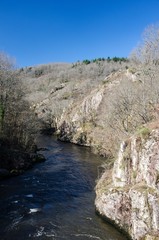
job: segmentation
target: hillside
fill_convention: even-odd
[[[56,63],[16,69],[6,54],[0,53],[0,178],[16,175],[31,167],[35,162],[44,160],[42,156],[38,157],[35,139],[39,132],[43,134],[55,134],[59,140],[89,147],[95,153],[103,156],[103,164],[98,170],[98,179],[96,189],[96,209],[99,214],[118,227],[128,233],[133,240],[157,240],[159,235],[159,186],[158,182],[159,176],[159,154],[158,150],[159,144],[159,71],[159,62],[158,58],[159,50],[159,28],[153,25],[146,29],[142,43],[134,50],[129,59],[121,58],[106,59],[102,58],[73,63]]]
[[[136,64],[132,61],[123,62],[105,61],[95,62],[97,63],[60,64],[46,65],[20,70],[20,77],[22,77],[26,92],[26,98],[29,102],[31,108],[40,122],[41,128],[47,132],[56,134],[59,140],[86,146],[91,147],[92,151],[105,157],[102,171],[103,173],[97,184],[96,191],[96,208],[98,212],[119,227],[129,233],[133,239],[143,239],[143,237],[148,236],[146,239],[157,239],[158,229],[158,208],[156,204],[158,200],[158,187],[157,183],[158,175],[157,158],[153,156],[159,153],[155,150],[158,145],[158,98],[159,94],[158,77],[158,67],[154,64],[150,65]],[[129,139],[123,143],[118,154],[118,150],[120,145],[125,139]],[[142,205],[142,209],[137,209],[137,204]],[[137,137],[132,138],[131,136],[138,133]],[[134,141],[136,141],[136,145],[134,147]],[[150,129],[146,127],[151,125]],[[156,176],[153,181],[153,176]]]
[[[87,64],[83,63],[71,64],[53,64],[27,68],[20,71],[20,76],[25,84],[26,98],[30,105],[30,108],[35,111],[36,115],[45,129],[56,128],[59,139],[76,143],[81,145],[92,146],[94,151],[99,153],[104,156],[108,155],[112,146],[107,147],[109,140],[105,141],[107,136],[102,134],[109,126],[107,113],[109,108],[111,108],[109,99],[114,95],[121,81],[124,81],[128,79],[132,80],[132,76],[127,74],[127,70],[131,64],[129,62],[121,61],[117,62],[111,61],[98,61]],[[64,129],[64,124],[68,125],[69,130]],[[73,124],[75,127],[73,131],[72,130]]]
[[[57,138],[62,141],[67,141],[76,144],[91,147],[92,151],[103,156],[103,164],[99,174],[99,179],[96,189],[96,208],[98,212],[119,227],[129,233],[132,238],[139,240],[149,234],[147,239],[155,239],[158,233],[158,209],[157,205],[158,197],[158,167],[157,158],[153,155],[158,156],[158,111],[159,93],[158,76],[159,74],[158,65],[153,63],[145,65],[131,60],[127,61],[118,59],[118,61],[101,59],[94,62],[85,61],[72,64],[63,63],[43,65],[13,70],[4,69],[3,75],[1,77],[1,84],[6,90],[1,92],[1,116],[0,120],[1,126],[1,176],[15,175],[21,173],[32,165],[36,160],[32,151],[35,147],[34,138],[40,131],[47,134],[56,134]],[[5,157],[10,145],[11,144],[8,157]],[[142,206],[141,210],[136,209],[138,204]],[[123,142],[119,152],[118,151],[121,142]],[[15,80],[13,83],[13,75]],[[5,141],[7,143],[4,148]]]
[[[113,157],[117,151],[120,141],[134,133],[138,127],[150,121],[155,118],[155,109],[158,99],[158,89],[157,78],[158,70],[155,68],[143,68],[135,64],[131,61],[98,61],[87,64],[83,63],[69,64],[53,64],[27,68],[20,70],[20,78],[22,78],[25,90],[25,98],[29,103],[30,107],[35,113],[43,128],[56,130],[59,139],[82,145],[91,146],[93,151],[107,157]]]

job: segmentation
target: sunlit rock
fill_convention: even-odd
[[[96,194],[97,194],[95,203],[98,212],[109,220],[128,233],[134,240],[147,239],[158,239],[159,233],[159,130],[157,129],[149,132],[144,136],[137,134],[127,141],[122,143],[112,172],[112,182],[108,181],[108,172],[105,172],[97,184],[96,189]]]

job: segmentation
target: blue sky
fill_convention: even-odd
[[[159,22],[159,0],[0,0],[0,51],[3,51],[16,58],[17,65],[21,67],[53,62],[75,62],[78,60],[91,59],[99,57],[106,57],[110,56],[127,57],[131,51],[137,44],[145,27],[151,24]]]

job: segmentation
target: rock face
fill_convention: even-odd
[[[117,71],[119,72],[113,73],[106,78],[105,79],[103,84],[99,84],[99,86],[94,89],[90,91],[81,99],[77,101],[72,102],[66,109],[64,109],[62,114],[57,122],[58,136],[60,140],[64,141],[68,141],[77,144],[86,146],[90,146],[94,152],[103,156],[107,156],[111,155],[109,149],[111,149],[111,145],[108,149],[108,142],[110,142],[107,137],[108,127],[108,119],[107,121],[109,109],[110,107],[111,109],[110,100],[117,90],[121,82],[125,80],[127,81],[131,81],[131,79],[127,78],[125,71]]]
[[[70,107],[68,111],[63,113],[61,117],[61,119],[58,125],[59,125],[59,131],[60,133],[59,138],[62,140],[66,141],[70,141],[70,142],[82,145],[89,146],[91,145],[91,140],[89,137],[89,130],[92,130],[96,113],[101,102],[103,97],[104,88],[100,88],[90,92],[92,93],[83,99],[78,105]]]
[[[102,176],[98,182],[96,188],[96,198],[95,203],[97,211],[111,221],[130,235],[132,239],[159,239],[159,129],[151,130],[146,129],[142,132],[137,134],[127,141],[122,143],[116,160],[114,164],[113,170],[107,170]]]
[[[30,75],[26,74],[24,78],[27,83],[29,82],[34,83],[35,91],[29,90],[29,84],[26,86],[28,90],[27,101],[29,98],[30,107],[35,113],[40,127],[51,132],[50,130],[54,131],[58,133],[58,138],[63,141],[67,141],[81,145],[90,146],[94,152],[105,157],[112,155],[115,144],[114,143],[115,134],[111,132],[109,123],[114,111],[113,108],[114,107],[112,99],[116,99],[116,94],[119,90],[119,86],[126,82],[132,83],[132,78],[131,74],[128,75],[125,69],[126,68],[116,71],[103,68],[102,75],[96,76],[97,72],[93,70],[93,74],[91,69],[87,72],[83,72],[79,74],[79,72],[84,65],[73,68],[69,67],[69,71],[64,72],[59,75],[61,73],[55,68],[52,72],[38,77],[38,80],[33,78],[30,79]],[[101,70],[102,65],[98,67],[94,65]],[[56,71],[60,73],[56,77]],[[78,74],[74,75],[74,71]],[[136,82],[134,86],[136,88]],[[109,131],[109,134],[105,134]]]

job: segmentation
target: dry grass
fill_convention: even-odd
[[[72,65],[73,64],[56,64],[44,65],[31,68],[27,68],[20,72],[20,77],[22,78],[25,85],[26,93],[26,98],[29,102],[31,106],[35,105],[35,111],[41,112],[40,117],[44,122],[48,122],[50,125],[53,124],[53,119],[59,120],[64,111],[70,113],[73,106],[77,106],[95,89],[100,88],[104,88],[104,95],[102,101],[95,114],[91,131],[87,131],[88,139],[91,139],[91,143],[96,153],[97,152],[104,156],[109,157],[113,155],[117,152],[120,142],[135,132],[138,127],[151,121],[156,119],[157,109],[154,115],[154,107],[159,101],[158,69],[154,66],[148,67],[139,66],[132,65],[135,63],[118,63],[103,61],[99,64],[95,63],[86,64],[80,63]],[[84,120],[82,120],[91,125],[90,121]],[[131,69],[135,69],[132,74]],[[153,123],[158,126],[157,122]]]

